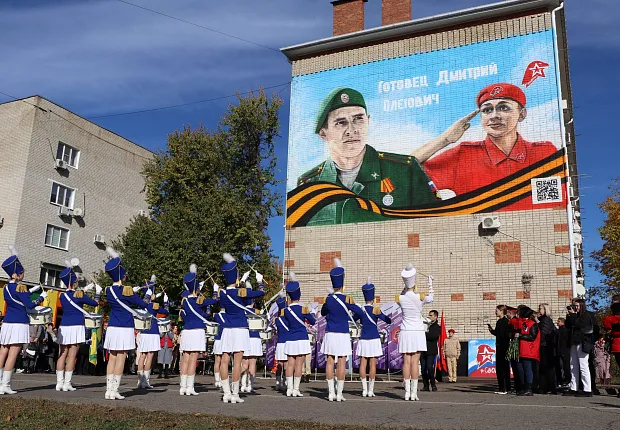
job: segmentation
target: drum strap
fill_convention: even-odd
[[[115,292],[113,288],[113,286],[112,285],[109,289],[111,292],[114,298],[120,306],[130,313],[134,316],[136,316],[143,317],[132,309],[120,300],[119,299]]]
[[[225,289],[224,292],[226,296],[234,305],[242,309],[247,312],[254,314],[255,313],[251,311],[246,307],[240,304],[236,301],[229,295],[226,293],[225,293]]]
[[[185,301],[188,307],[194,315],[196,315],[205,325],[212,326],[213,324],[207,320],[194,309],[189,300],[187,300]]]
[[[366,316],[370,321],[370,322],[376,326],[377,326],[377,324],[371,316],[370,316],[365,308],[365,306],[361,306],[361,307],[364,312]]]
[[[305,327],[305,324],[294,311],[291,310],[290,305],[289,307],[287,310],[288,310],[290,314],[292,314],[295,319],[303,326]],[[288,332],[288,327],[287,330]]]
[[[91,317],[91,314],[87,311],[85,310],[74,302],[73,301],[69,295],[65,293],[65,297],[72,306],[81,312],[87,317]]]
[[[354,320],[350,314],[348,309],[346,305],[342,302],[336,294],[333,294],[332,297],[342,306],[345,311],[351,322],[353,322],[356,327],[359,325],[354,321]]]
[[[10,290],[7,285],[5,289],[4,289],[8,294],[12,301],[22,306],[22,307],[26,307],[25,306],[21,301],[17,300],[11,295]]]

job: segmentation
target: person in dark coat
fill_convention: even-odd
[[[565,318],[558,318],[557,323],[558,327],[556,341],[556,377],[558,384],[565,388],[569,385],[571,377],[570,364],[570,355],[569,332],[565,324]]]
[[[426,333],[426,340],[427,350],[421,353],[421,365],[423,381],[424,386],[423,386],[422,391],[430,391],[429,384],[433,392],[437,391],[435,376],[435,364],[438,353],[438,340],[441,334],[441,329],[438,323],[438,311],[432,309],[429,313],[429,318],[432,320]]]
[[[564,393],[564,395],[571,395],[587,397],[592,397],[591,375],[588,363],[589,356],[593,349],[593,335],[595,322],[590,312],[587,311],[585,301],[581,299],[573,299],[573,305],[569,306],[568,313],[566,317],[566,325],[570,332],[571,358],[570,357],[571,375],[570,391]],[[579,391],[580,382],[583,386],[583,391]]]
[[[556,330],[551,317],[551,307],[546,303],[539,304],[539,315],[537,321],[541,337],[540,344],[540,358],[538,388],[541,394],[557,394],[554,363],[556,340]]]
[[[495,310],[495,314],[498,319],[494,330],[489,323],[487,325],[490,333],[496,337],[496,372],[498,383],[498,391],[494,392],[497,394],[504,395],[511,391],[510,370],[510,364],[506,357],[508,350],[510,339],[510,330],[507,315],[507,307],[504,305],[498,305]]]

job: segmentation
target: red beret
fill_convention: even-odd
[[[482,90],[478,95],[476,99],[478,108],[487,101],[493,99],[510,99],[519,103],[522,107],[526,107],[526,95],[520,88],[514,85],[506,83],[499,83],[490,85]]]
[[[455,333],[455,330],[454,329],[450,329],[449,328],[448,333],[453,332],[451,333]]]

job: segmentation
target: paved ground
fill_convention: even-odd
[[[180,397],[178,393],[178,376],[170,379],[151,379],[154,390],[135,390],[136,376],[124,376],[120,391],[127,398],[122,401],[104,400],[105,377],[76,376],[73,382],[78,391],[65,393],[54,391],[55,376],[43,374],[27,375],[14,375],[13,388],[19,391],[18,396],[63,400],[73,403],[96,403],[117,407],[134,407],[149,410],[165,410],[173,412],[222,414],[260,419],[282,418],[315,421],[331,424],[362,424],[374,426],[411,426],[428,429],[449,429],[458,428],[495,429],[501,426],[516,427],[520,422],[519,429],[559,429],[590,428],[615,430],[620,429],[620,399],[614,395],[604,395],[586,399],[558,396],[536,395],[532,397],[501,396],[493,394],[494,387],[490,381],[470,381],[454,384],[441,383],[437,393],[419,393],[420,402],[404,402],[404,392],[399,382],[377,382],[375,389],[376,397],[372,399],[361,398],[360,382],[347,382],[345,389],[346,403],[327,402],[326,396],[327,387],[323,380],[301,385],[304,398],[288,398],[272,390],[273,379],[257,380],[257,393],[244,396],[245,403],[233,405],[221,403],[219,392],[213,386],[213,377],[198,375],[196,383],[200,396]]]

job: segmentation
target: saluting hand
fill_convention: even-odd
[[[463,135],[471,126],[470,121],[479,113],[478,109],[458,120],[449,127],[442,135],[442,137],[445,141],[447,145],[457,142]]]

